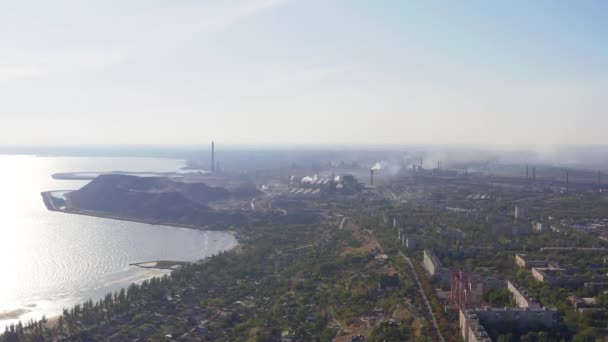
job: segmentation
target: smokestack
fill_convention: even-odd
[[[370,169],[370,182],[372,186],[374,183],[374,169]]]
[[[291,191],[291,175],[289,175],[288,178],[288,191]]]
[[[597,175],[598,189],[601,190],[601,171],[598,170]]]
[[[532,169],[532,177],[534,181],[536,179],[535,170],[536,170],[535,167]]]
[[[211,144],[211,171],[214,172],[215,172],[215,154],[214,141],[212,141]]]
[[[526,179],[530,178],[529,177],[529,167],[526,163]]]
[[[566,171],[566,192],[570,191],[569,190],[569,173],[570,172]]]

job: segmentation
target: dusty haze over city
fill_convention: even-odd
[[[213,138],[226,144],[496,144],[501,145],[608,144],[606,105],[608,51],[603,41],[607,33],[606,2],[519,1],[504,3],[476,1],[384,1],[381,6],[365,1],[238,0],[234,1],[92,1],[24,1],[4,4],[0,17],[0,100],[2,104],[0,144],[202,144]]]
[[[608,134],[608,0],[524,0],[206,0],[25,0],[3,2],[0,8],[0,272],[0,342],[82,341],[413,342],[608,342]]]

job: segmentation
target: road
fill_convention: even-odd
[[[406,259],[418,286],[424,302],[428,312],[431,319],[431,323],[436,332],[437,337],[440,342],[445,342],[440,330],[429,301],[424,291],[418,275],[410,258],[405,255],[399,250],[399,254]]]
[[[445,342],[444,338],[442,335],[432,309],[432,308],[424,291],[418,275],[410,258],[403,254],[401,250],[399,250],[398,253],[401,257],[405,258],[408,264],[417,284],[428,312],[428,316],[430,317],[431,323],[436,333],[437,339],[441,342]],[[384,253],[384,249],[382,247],[375,238],[372,231],[366,230],[371,236],[376,245],[381,252]]]

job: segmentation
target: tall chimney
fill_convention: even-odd
[[[374,183],[374,169],[370,169],[370,182],[372,186]]]
[[[215,172],[215,154],[214,141],[212,141],[211,146],[211,171],[214,172]]]
[[[597,175],[598,189],[601,190],[601,171],[598,170]]]
[[[570,191],[569,190],[569,173],[570,172],[566,171],[566,192]]]
[[[526,179],[530,178],[529,177],[529,167],[526,163]]]
[[[536,175],[535,173],[536,169],[535,166],[532,170],[532,177],[534,181],[536,179]]]

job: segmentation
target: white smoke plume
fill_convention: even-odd
[[[371,168],[371,170],[378,171],[376,170],[381,170],[383,167],[382,163],[380,162],[378,162],[374,164]]]
[[[318,180],[319,178],[317,174],[316,173],[313,177],[307,176],[303,177],[301,181],[301,183],[312,183]]]

